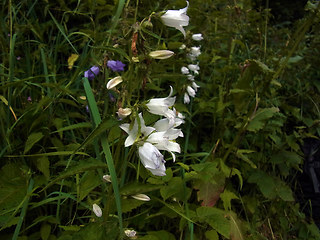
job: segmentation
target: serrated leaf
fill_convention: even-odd
[[[199,207],[201,208],[197,208],[196,212],[200,220],[200,221],[208,223],[208,224],[220,234],[227,238],[228,240],[230,237],[230,231],[231,229],[230,222],[226,217],[226,212],[222,210],[215,207]]]
[[[220,198],[222,199],[224,208],[226,210],[231,210],[231,200],[235,199],[239,199],[238,196],[237,196],[232,192],[226,189],[225,189],[223,193],[220,194]]]
[[[122,209],[123,213],[125,213],[129,212],[138,207],[146,203],[145,201],[141,201],[134,199],[130,199],[126,198],[128,199],[122,199],[121,204],[122,202],[121,206],[122,204]]]
[[[174,197],[180,200],[188,199],[190,197],[191,191],[189,188],[183,186],[184,183],[183,183],[182,179],[178,177],[174,177],[169,181],[167,186],[165,186],[161,187],[160,192],[161,195],[164,201],[170,197]]]
[[[25,145],[24,154],[28,152],[34,145],[35,144],[42,139],[43,135],[44,136],[42,132],[33,132],[35,133],[31,133],[28,138]]]
[[[267,108],[259,109],[249,123],[246,130],[255,132],[262,129],[264,126],[267,120],[268,120],[274,116],[278,111],[279,113],[279,108],[275,107],[271,107],[273,108]]]

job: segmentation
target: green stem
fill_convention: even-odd
[[[111,178],[112,183],[112,187],[113,187],[118,214],[120,233],[120,237],[122,240],[123,233],[122,212],[120,195],[118,183],[116,172],[113,160],[108,141],[107,140],[107,136],[102,134],[101,139],[101,144],[105,157]],[[101,117],[99,113],[97,105],[89,82],[87,78],[83,78],[83,83],[87,98],[89,106],[95,126],[98,126],[101,122]]]

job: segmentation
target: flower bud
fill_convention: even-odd
[[[150,201],[151,200],[150,197],[144,194],[135,194],[137,195],[132,195],[131,197],[137,200],[144,201]]]
[[[136,239],[136,231],[127,229],[127,230],[124,231],[125,235],[130,238],[134,238],[135,237]]]
[[[111,183],[112,181],[111,180],[111,176],[109,175],[103,175],[103,179],[106,183],[107,182]]]
[[[203,40],[202,34],[200,33],[198,34],[194,34],[192,35],[192,39],[196,41],[200,41]]]
[[[124,108],[119,108],[117,113],[119,118],[123,119],[124,118],[128,116],[132,113],[132,110],[130,108],[126,108],[122,109]]]
[[[111,89],[113,88],[122,82],[123,80],[121,76],[118,76],[108,81],[107,86],[106,84],[107,89]]]
[[[98,217],[101,217],[102,215],[102,211],[100,207],[96,204],[93,204],[93,210],[94,214]]]
[[[169,50],[156,50],[158,51],[153,51],[149,53],[149,56],[155,59],[165,59],[170,58],[173,54],[174,56],[174,52],[173,52]]]

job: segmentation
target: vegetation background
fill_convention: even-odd
[[[145,240],[198,239],[233,239],[320,239],[317,216],[312,214],[312,202],[301,187],[304,155],[301,147],[306,138],[319,139],[320,48],[319,1],[298,1],[302,6],[272,5],[271,1],[229,0],[190,0],[187,14],[190,19],[185,40],[179,31],[163,25],[159,17],[161,12],[170,9],[181,9],[187,5],[183,0],[162,1],[86,0],[55,1],[47,0],[23,1],[5,0],[1,2],[0,69],[0,238],[19,240],[127,239],[124,230],[131,229],[137,232],[136,238]],[[174,164],[166,154],[167,175],[163,177],[154,176],[141,167],[135,150],[124,147],[125,135],[118,126],[128,120],[118,121],[116,113],[124,92],[128,106],[153,97],[167,97],[170,84],[177,95],[176,109],[185,115],[184,137],[178,140],[183,150]],[[195,80],[201,88],[189,105],[183,104],[183,94],[188,83],[180,69],[187,64],[186,51],[179,48],[184,43],[187,47],[202,45],[199,60],[200,71]],[[105,86],[109,79],[116,75],[105,66],[109,59],[120,60],[127,65],[123,76],[129,82],[117,91],[108,91]],[[167,49],[176,52],[172,58],[163,60],[151,60],[147,58],[149,51]],[[84,72],[94,65],[100,66],[101,74],[89,82],[83,79]],[[102,207],[103,216],[99,218],[91,211],[94,203]],[[144,202],[131,197],[136,194],[147,194],[151,200]],[[202,33],[204,40],[195,43],[190,37],[195,33]],[[102,180],[104,174],[111,174],[114,180],[111,184]],[[146,112],[144,116],[148,124],[158,120]],[[136,45],[138,62],[133,61],[134,54],[133,41]],[[85,110],[88,104],[92,112]],[[304,181],[312,182],[304,175]]]

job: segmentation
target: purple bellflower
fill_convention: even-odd
[[[124,67],[126,66],[125,64],[118,60],[114,61],[115,60],[109,60],[108,62],[107,60],[107,65],[112,71],[117,72],[124,71]]]
[[[92,80],[96,77],[95,76],[99,74],[100,70],[98,66],[94,66],[92,67],[88,70],[84,72],[84,77],[89,78],[87,79]]]

